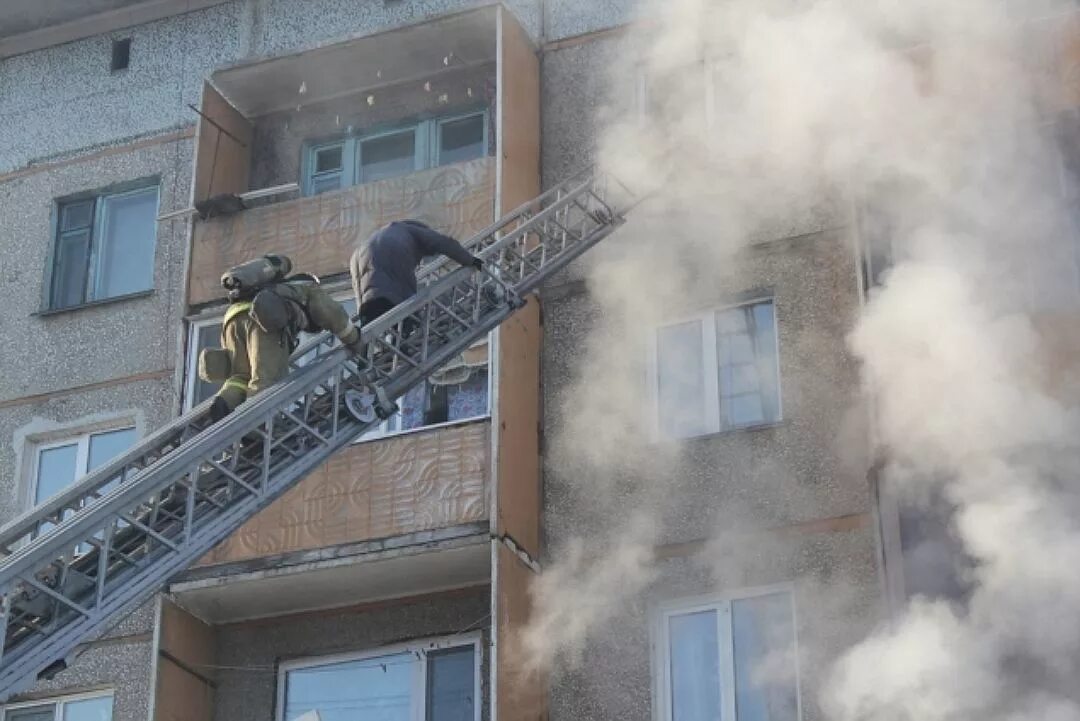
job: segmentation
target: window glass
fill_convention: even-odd
[[[370,182],[398,176],[415,171],[415,161],[416,139],[414,130],[409,130],[362,141],[360,145],[360,182]]]
[[[61,204],[50,284],[49,308],[63,308],[150,289],[153,285],[153,271],[156,240],[157,187]]]
[[[475,717],[475,649],[472,645],[458,648],[429,652],[428,656],[426,721],[472,721]]]
[[[1,713],[4,721],[111,721],[112,715],[113,698],[111,694],[88,698],[60,699],[46,703],[8,710]]]
[[[795,721],[797,717],[797,690],[795,674],[793,617],[789,593],[777,593],[732,601],[732,634],[734,649],[735,694],[738,721]]]
[[[719,311],[688,322],[661,327],[656,331],[655,378],[657,423],[661,435],[682,438],[776,422],[780,417],[777,343],[773,302],[769,301]]]
[[[663,717],[669,721],[798,721],[797,665],[792,602],[790,592],[782,591],[719,602],[707,609],[667,615],[665,627],[668,668],[664,677],[669,707]]]
[[[112,717],[112,708],[113,700],[111,696],[103,696],[94,698],[71,701],[63,704],[63,721],[110,721]]]
[[[721,693],[716,611],[710,610],[696,613],[671,616],[669,620],[669,636],[671,667],[671,721],[721,721]]]
[[[315,170],[316,174],[328,172],[341,171],[342,167],[343,150],[341,145],[323,148],[316,151]]]
[[[285,721],[295,721],[306,713],[316,712],[320,721],[354,721],[359,718],[368,721],[412,721],[412,702],[413,676],[418,659],[412,652],[366,659],[341,662],[289,671],[286,676]]]
[[[58,239],[57,248],[57,256],[54,267],[52,307],[66,307],[81,304],[86,298],[87,271],[89,264],[91,236],[90,228],[61,233]]]
[[[54,703],[43,706],[37,706],[11,710],[4,713],[4,721],[54,721],[55,707]]]
[[[697,320],[661,328],[658,333],[657,364],[657,379],[660,427],[663,432],[675,437],[699,435],[708,431],[702,399],[705,393],[705,387],[702,325]]]
[[[200,352],[207,348],[216,348],[221,346],[221,322],[202,325],[192,326],[194,336],[192,343],[191,365],[188,371],[193,381],[191,397],[188,401],[189,407],[194,407],[214,395],[221,385],[204,381],[198,376],[198,360]]]
[[[158,195],[157,187],[132,193],[104,197],[102,208],[102,224],[95,298],[108,298],[153,288],[153,275]]]
[[[725,310],[717,314],[717,350],[719,377],[721,422],[724,428],[737,428],[775,421],[777,416],[775,335],[771,302]]]
[[[439,123],[439,155],[437,164],[441,166],[453,163],[462,162],[483,156],[486,151],[484,144],[484,114],[478,114],[463,118]]]
[[[89,443],[87,472],[93,471],[127,450],[132,446],[135,440],[135,428],[127,428],[118,430],[99,433],[91,435]]]
[[[66,204],[63,208],[61,214],[61,231],[67,231],[90,228],[92,221],[93,209],[94,205],[93,201],[80,201]]]
[[[38,451],[33,501],[35,505],[43,502],[70,486],[79,478],[127,450],[134,444],[136,437],[135,428],[125,428],[80,436],[67,444],[43,448]]]
[[[314,151],[313,173],[310,184],[310,191],[313,195],[338,189],[342,186],[344,145],[338,145],[321,148]]]
[[[43,449],[39,452],[34,501],[35,505],[40,503],[52,497],[70,485],[75,479],[77,474],[78,442],[72,444]]]

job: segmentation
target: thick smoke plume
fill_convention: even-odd
[[[905,504],[934,503],[952,508],[951,529],[968,561],[961,602],[916,600],[837,659],[818,702],[832,719],[1080,719],[1080,573],[1080,425],[1072,401],[1077,379],[1051,353],[1053,335],[1077,333],[1068,323],[1049,327],[1046,319],[1077,307],[1076,237],[1068,201],[1072,194],[1056,134],[1067,89],[1053,64],[1061,31],[1074,22],[1071,2],[1006,3],[998,0],[666,0],[642,10],[643,28],[612,51],[611,108],[601,119],[600,165],[636,189],[658,192],[600,252],[587,277],[602,314],[587,343],[550,454],[551,472],[564,480],[559,501],[577,509],[573,528],[551,513],[555,537],[575,539],[553,550],[553,563],[536,586],[537,618],[523,640],[535,665],[574,668],[583,648],[622,610],[638,602],[659,574],[651,549],[678,522],[680,445],[651,443],[643,349],[649,328],[681,312],[715,304],[717,287],[739,289],[748,257],[775,239],[840,228],[851,238],[851,283],[856,284],[856,248],[892,261],[851,328],[849,349],[860,364],[864,388],[851,417],[872,417],[872,434],[833,428],[836,454],[865,467],[871,453],[884,459],[883,490]],[[713,521],[724,530],[708,547],[716,585],[725,589],[740,579],[741,552],[723,540],[739,525],[754,526],[753,510],[729,506]],[[759,480],[793,494],[789,472],[779,463]],[[783,381],[804,390],[814,379],[784,377]],[[644,89],[644,114],[632,110]]]

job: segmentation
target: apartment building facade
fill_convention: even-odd
[[[145,606],[87,645],[70,667],[8,702],[3,719],[192,719],[404,718],[451,719],[692,719],[694,704],[725,702],[723,720],[819,718],[815,692],[826,663],[885,616],[890,597],[904,598],[904,566],[919,540],[878,492],[868,458],[841,458],[834,437],[858,405],[858,370],[844,345],[873,277],[862,226],[845,209],[747,249],[739,274],[719,277],[710,298],[664,309],[671,320],[647,331],[643,408],[681,439],[679,462],[651,482],[678,490],[656,548],[660,570],[643,595],[587,646],[583,663],[547,678],[520,674],[511,651],[530,613],[530,582],[596,514],[581,478],[566,477],[546,441],[565,431],[590,332],[601,323],[602,303],[590,293],[584,266],[555,280],[515,318],[465,353],[451,377],[410,392],[397,416],[344,451],[251,520]],[[628,53],[636,2],[432,0],[131,0],[16,3],[0,20],[0,254],[5,284],[0,390],[0,519],[6,520],[68,485],[213,392],[193,371],[199,349],[216,345],[225,303],[217,281],[223,269],[262,252],[285,252],[351,309],[346,261],[352,246],[391,218],[415,216],[462,239],[577,170],[596,154],[596,110],[607,103],[640,104],[633,91],[613,99],[607,78]],[[755,509],[745,538],[762,552],[733,572],[703,563],[719,509],[732,504]],[[183,210],[213,195],[272,189],[236,215],[199,220]],[[678,395],[702,399],[701,416],[667,416],[659,388],[677,380]],[[744,680],[774,650],[795,648],[784,669],[757,684]],[[699,387],[678,380],[687,364],[732,379]]]

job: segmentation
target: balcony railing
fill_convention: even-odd
[[[495,161],[491,156],[457,164],[415,172],[408,175],[257,208],[196,224],[192,250],[189,301],[194,306],[223,297],[218,279],[225,269],[266,252],[284,252],[292,258],[295,270],[328,276],[345,272],[352,249],[384,223],[403,218],[415,218],[459,238],[467,238],[494,220]]]
[[[227,563],[274,555],[391,537],[488,520],[489,424],[486,420],[457,426],[440,428],[349,447],[242,526],[201,561],[200,565]]]

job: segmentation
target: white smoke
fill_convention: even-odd
[[[574,665],[587,643],[658,578],[651,546],[664,538],[684,486],[670,467],[683,464],[686,448],[650,439],[642,347],[647,330],[671,315],[716,303],[717,288],[741,289],[758,242],[837,227],[886,237],[895,263],[855,324],[849,345],[863,368],[861,408],[872,404],[878,451],[886,457],[885,486],[903,501],[940,498],[953,507],[952,530],[972,564],[966,603],[915,601],[884,629],[851,646],[833,670],[819,700],[831,719],[1076,719],[1080,652],[1080,493],[1080,421],[1066,398],[1076,380],[1048,355],[1045,312],[1077,307],[1075,237],[1062,189],[1052,123],[1066,89],[1050,63],[1057,35],[1034,33],[1032,16],[1049,17],[1038,28],[1064,27],[1074,8],[1064,0],[1016,8],[998,0],[667,0],[653,7],[643,32],[623,42],[620,58],[639,58],[652,114],[645,120],[628,113],[627,61],[617,64],[612,84],[621,94],[606,117],[599,150],[602,167],[638,189],[660,191],[603,250],[588,279],[603,316],[591,336],[551,454],[551,467],[590,522],[588,530],[559,528],[555,536],[575,539],[554,551],[554,562],[537,587],[535,620],[525,644],[538,665]],[[728,588],[762,559],[746,557],[721,533],[705,552],[717,585]],[[835,454],[864,459],[868,438],[837,431]],[[722,508],[716,526],[753,525],[753,508]],[[822,600],[846,609],[853,589],[838,588]],[[878,225],[857,225],[853,219],[864,207],[873,209]],[[768,474],[778,487],[791,480],[781,463]],[[807,386],[813,378],[783,379]]]

